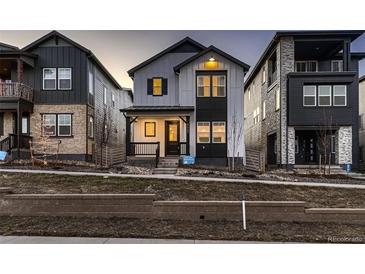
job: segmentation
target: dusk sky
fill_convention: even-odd
[[[275,31],[126,31],[59,31],[92,51],[107,68],[122,86],[131,88],[133,84],[127,73],[129,69],[140,63],[185,37],[188,36],[206,46],[213,45],[252,66],[253,67],[263,51],[274,35]],[[0,42],[10,44],[21,48],[39,38],[50,31],[4,31],[0,30]],[[365,35],[363,35],[352,44],[351,50],[355,52],[365,51]],[[360,61],[360,75],[365,75],[365,61]]]

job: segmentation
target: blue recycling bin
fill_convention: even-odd
[[[183,165],[194,165],[195,163],[195,157],[191,156],[184,156],[183,155],[182,160]]]
[[[345,168],[344,168],[347,173],[351,172],[351,164],[345,164]]]

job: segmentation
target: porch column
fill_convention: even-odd
[[[130,151],[131,147],[130,149],[131,133],[131,126],[130,117],[126,116],[125,119],[126,117],[126,155],[128,156],[130,155]]]
[[[18,161],[20,158],[20,151],[21,143],[20,145],[21,139],[21,132],[22,114],[22,110],[20,105],[20,101],[18,101],[17,110],[17,137],[16,135],[17,141],[17,151]]]
[[[190,116],[186,116],[186,155],[190,155]]]
[[[17,82],[19,83],[23,83],[24,79],[24,74],[23,59],[22,61],[19,57],[17,60]]]
[[[349,70],[350,54],[350,41],[348,40],[344,40],[343,45],[343,71],[347,71]]]

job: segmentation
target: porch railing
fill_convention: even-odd
[[[155,156],[156,160],[156,166],[157,168],[160,156],[160,142],[130,142],[130,147],[128,152],[128,156]]]
[[[18,139],[16,134],[9,134],[9,136],[0,141],[0,150],[3,151],[10,151],[11,149],[18,148]],[[29,149],[30,147],[29,141],[33,140],[32,139],[32,136],[25,135],[21,135],[20,138],[20,144],[19,148],[22,149]]]
[[[189,155],[189,147],[187,142],[181,142],[179,143],[180,149],[180,155]]]
[[[32,102],[33,100],[33,89],[30,87],[22,83],[16,82],[12,82],[14,83],[0,83],[0,97],[4,97],[15,98],[13,97],[20,98]]]

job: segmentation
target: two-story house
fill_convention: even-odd
[[[360,166],[360,170],[364,171],[365,169],[365,75],[363,75],[363,76],[359,78],[359,152]]]
[[[247,64],[212,46],[206,47],[188,37],[171,46],[128,71],[134,82],[134,99],[133,106],[123,110],[127,119],[127,131],[134,133],[127,136],[127,147],[128,155],[136,157],[173,157],[177,158],[181,155],[189,155],[195,157],[197,164],[227,165],[227,159],[234,157],[242,166],[245,156],[243,126],[243,91],[244,77],[249,68]]]
[[[58,154],[58,159],[68,160],[95,161],[109,164],[125,160],[125,120],[120,114],[119,109],[131,105],[132,99],[132,94],[130,90],[123,89],[91,51],[56,31],[53,31],[21,49],[5,44],[0,44],[0,150],[7,151],[12,159],[29,157],[30,140],[37,155],[41,148],[47,135],[49,147],[47,153],[53,155]]]
[[[362,35],[363,31],[289,31],[287,32],[277,32],[267,47],[245,82],[245,135],[246,147],[261,151],[268,166],[300,167],[319,164],[320,159],[337,165],[352,164],[354,169],[358,168],[359,151],[358,130],[359,99],[358,80],[358,61],[364,57],[364,53],[354,53],[350,51],[351,42]]]

